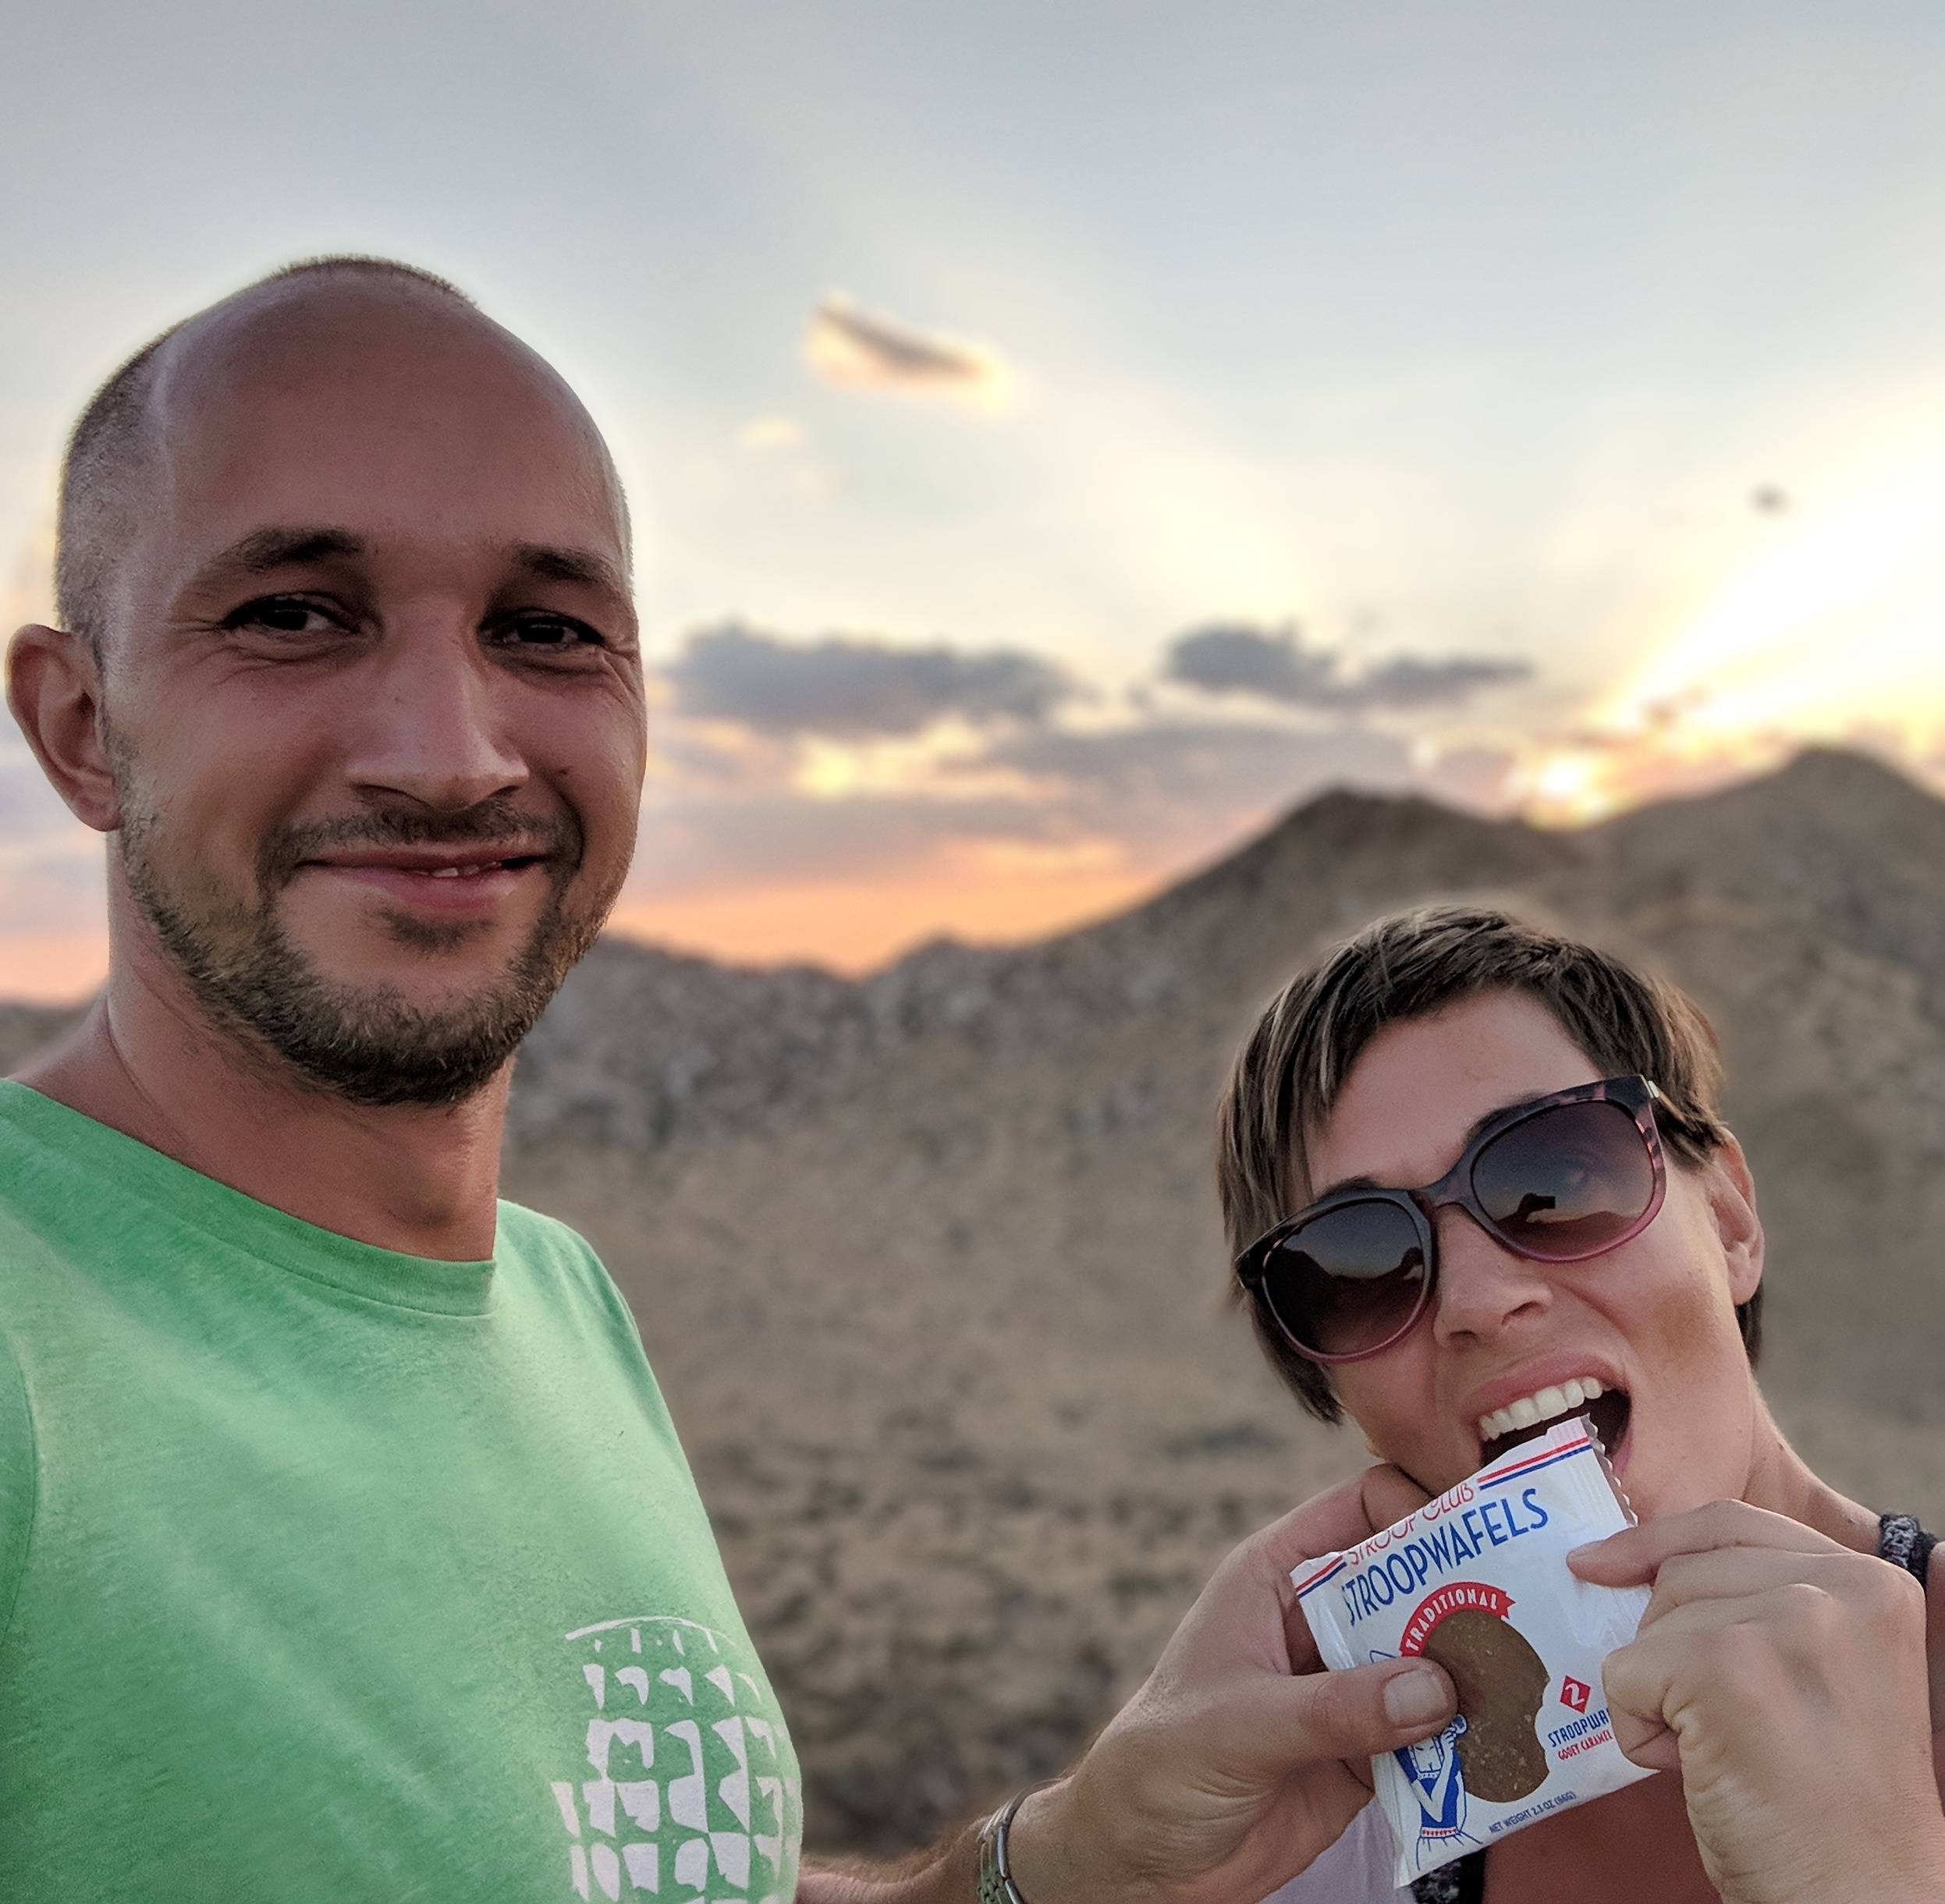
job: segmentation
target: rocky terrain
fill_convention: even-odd
[[[1269,1377],[1226,1303],[1209,1164],[1211,1107],[1232,1050],[1258,1006],[1304,957],[1382,909],[1436,896],[1507,899],[1656,963],[1702,998],[1729,1053],[1731,1119],[1752,1156],[1771,1240],[1766,1386],[1812,1463],[1862,1498],[1945,1521],[1945,804],[1862,757],[1815,752],[1770,778],[1570,833],[1479,820],[1416,800],[1329,794],[1155,901],[1106,923],[1024,948],[934,945],[857,983],[805,969],[749,973],[611,940],[577,971],[522,1055],[507,1161],[507,1193],[566,1217],[595,1239],[634,1307],[804,1753],[812,1835],[824,1845],[890,1849],[915,1842],[1009,1785],[1056,1769],[1141,1675],[1212,1563],[1233,1540],[1360,1461],[1358,1438],[1304,1422]],[[55,1016],[0,1009],[0,1058],[48,1033]]]

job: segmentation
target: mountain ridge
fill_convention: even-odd
[[[1869,760],[1815,753],[1762,779],[1569,830],[1483,818],[1418,800],[1344,792],[1321,796],[1127,912],[1023,947],[930,945],[857,980],[803,966],[757,971],[609,939],[576,971],[528,1042],[516,1073],[504,1191],[571,1222],[595,1243],[632,1307],[709,1507],[733,1580],[800,1741],[812,1835],[822,1847],[897,1850],[1059,1766],[1148,1666],[1213,1562],[1233,1541],[1364,1461],[1357,1439],[1305,1420],[1263,1365],[1232,1305],[1212,1186],[1212,1108],[1232,1054],[1262,1004],[1305,959],[1384,909],[1451,898],[1500,902],[1610,943],[1683,983],[1709,1011],[1727,1054],[1729,1119],[1750,1153],[1769,1240],[1765,1393],[1812,1465],[1858,1500],[1945,1525],[1945,1396],[1934,1376],[1945,1321],[1945,803]],[[72,1016],[0,1009],[0,1058]]]

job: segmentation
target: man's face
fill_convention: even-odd
[[[220,308],[181,339],[159,378],[133,535],[117,566],[101,695],[122,812],[116,899],[145,948],[161,948],[211,1016],[257,1038],[318,1083],[364,1103],[453,1101],[496,1073],[606,916],[630,858],[644,753],[644,706],[621,500],[593,427],[564,385],[525,350],[467,310],[418,290],[349,280]]]

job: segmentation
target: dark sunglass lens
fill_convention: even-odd
[[[1382,1344],[1407,1325],[1421,1299],[1428,1268],[1419,1232],[1405,1211],[1392,1203],[1373,1201],[1339,1205],[1305,1223],[1272,1250],[1265,1262],[1262,1291],[1272,1315],[1298,1344],[1324,1355],[1354,1355]]]
[[[1533,1257],[1567,1261],[1592,1256],[1614,1245],[1641,1221],[1653,1199],[1654,1172],[1648,1145],[1630,1112],[1612,1101],[1597,1101],[1555,1107],[1525,1119],[1487,1144],[1474,1163],[1473,1188],[1479,1203],[1510,1245]]]

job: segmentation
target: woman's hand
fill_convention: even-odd
[[[1652,1598],[1636,1639],[1606,1661],[1604,1685],[1617,1741],[1634,1763],[1677,1772],[1706,1873],[1727,1904],[1837,1904],[1837,1900],[1945,1899],[1945,1822],[1933,1776],[1924,1594],[1911,1575],[1872,1556],[1858,1554],[1791,1520],[1737,1502],[1721,1501],[1624,1531],[1570,1555],[1572,1569],[1586,1580],[1614,1586],[1652,1583]]]
[[[1026,1801],[1012,1831],[1012,1861],[1023,1895],[1077,1904],[1247,1904],[1271,1894],[1331,1845],[1370,1798],[1369,1757],[1432,1735],[1452,1719],[1455,1695],[1445,1673],[1426,1662],[1397,1661],[1325,1673],[1287,1576],[1302,1560],[1352,1546],[1422,1505],[1429,1497],[1396,1469],[1380,1466],[1312,1500],[1232,1552],[1185,1619],[1151,1677],[1067,1778]],[[1414,1689],[1421,1703],[1401,1715],[1386,1700]]]

